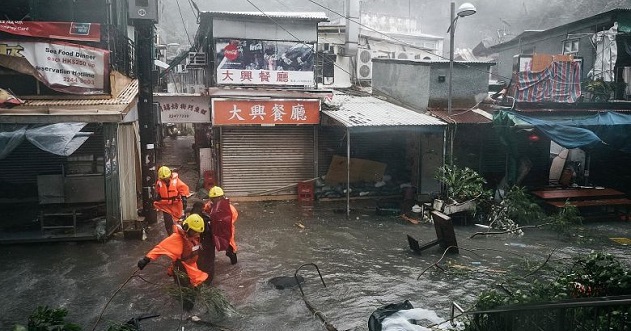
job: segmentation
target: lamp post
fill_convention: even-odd
[[[451,114],[452,110],[452,80],[454,60],[454,44],[455,26],[456,22],[459,17],[464,17],[472,15],[476,13],[476,8],[470,3],[464,3],[459,7],[456,13],[455,7],[455,3],[451,1],[451,8],[450,12],[451,14],[449,30],[450,36],[449,60],[448,81],[448,114]]]
[[[457,18],[464,17],[472,15],[476,13],[476,8],[470,3],[464,3],[459,7],[457,13],[455,9],[455,3],[451,1],[450,16],[450,24],[448,32],[450,33],[449,63],[448,78],[448,101],[447,112],[449,117],[452,112],[452,91],[453,89],[452,82],[454,59],[454,38]],[[447,135],[449,138],[449,164],[453,166],[453,154],[454,130],[448,127]]]

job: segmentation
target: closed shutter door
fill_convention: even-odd
[[[260,192],[277,189],[315,177],[314,164],[314,128],[310,126],[277,126],[275,127],[254,127],[222,128],[221,141],[221,185],[228,196],[246,196]],[[275,192],[271,192],[267,195],[296,194],[295,186]]]

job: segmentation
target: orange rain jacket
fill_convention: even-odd
[[[174,226],[174,233],[160,242],[150,251],[146,255],[149,259],[154,260],[163,255],[168,256],[173,262],[180,260],[182,263],[190,280],[192,285],[196,287],[209,278],[209,274],[198,269],[197,262],[198,253],[200,246],[198,238],[187,237],[185,231],[179,226]]]
[[[154,208],[160,211],[170,214],[174,220],[180,219],[183,215],[183,205],[181,197],[190,195],[189,186],[182,181],[181,181],[177,173],[172,173],[172,174],[168,187],[164,180],[158,180],[155,185],[155,192],[162,199],[154,202]]]
[[[224,197],[215,203],[209,201],[204,205],[204,210],[209,216],[211,220],[211,224],[215,245],[217,251],[224,251],[231,245],[233,252],[237,253],[237,247],[235,239],[235,223],[238,217],[238,213],[235,207],[230,202],[228,198]]]

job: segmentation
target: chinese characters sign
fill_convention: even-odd
[[[66,40],[80,41],[99,42],[101,38],[100,24],[96,23],[61,22],[20,21],[0,21],[0,31],[16,35]]]
[[[255,100],[225,99],[212,99],[212,121],[213,125],[289,125],[312,124],[319,124],[320,118],[320,99],[273,99]]]
[[[247,39],[216,39],[215,44],[217,52],[216,56],[217,70],[217,84],[222,85],[291,85],[314,86],[314,64],[315,56],[313,44],[277,41],[270,41]]]
[[[81,45],[62,42],[47,42],[7,41],[0,41],[0,61],[3,56],[17,58],[17,61],[2,61],[1,64],[19,72],[32,75],[51,88],[61,92],[75,94],[95,94],[105,93],[104,87],[109,83],[109,51],[102,49]]]
[[[208,96],[178,96],[154,95],[154,102],[158,102],[160,105],[161,123],[210,123],[209,100]]]

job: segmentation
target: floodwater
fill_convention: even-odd
[[[583,224],[571,239],[560,238],[545,229],[526,229],[524,236],[502,235],[469,237],[480,229],[472,225],[456,224],[455,229],[460,253],[443,255],[443,250],[435,246],[416,256],[409,248],[405,235],[410,234],[423,244],[436,239],[433,225],[425,223],[414,225],[396,216],[376,216],[374,200],[351,201],[352,212],[348,219],[344,212],[345,202],[316,202],[311,208],[294,201],[255,202],[235,203],[241,215],[237,223],[238,263],[233,266],[225,255],[217,254],[214,285],[222,291],[238,313],[219,321],[210,321],[199,304],[190,312],[184,312],[178,298],[169,292],[174,282],[166,276],[165,267],[169,262],[165,257],[153,262],[141,271],[137,271],[136,262],[165,235],[162,223],[150,226],[147,240],[125,240],[119,232],[105,243],[89,242],[0,246],[0,274],[2,294],[0,298],[0,330],[6,330],[16,323],[26,324],[28,315],[38,306],[63,307],[69,310],[67,321],[78,323],[86,330],[106,330],[110,323],[120,323],[140,315],[161,314],[141,323],[144,330],[203,330],[311,331],[325,330],[321,315],[338,330],[368,330],[367,322],[371,313],[380,306],[410,299],[414,307],[435,311],[440,318],[448,319],[452,301],[469,308],[481,290],[493,288],[506,277],[523,275],[543,264],[551,254],[548,264],[594,250],[612,253],[628,262],[629,248],[607,238],[630,236],[631,222],[595,222]],[[314,267],[308,264],[298,272],[305,280],[303,286],[304,296],[319,314],[308,309],[298,288],[278,290],[268,283],[269,279],[279,276],[292,276],[300,266],[311,263],[318,266],[326,286],[322,284]],[[446,272],[431,266],[437,262]],[[192,321],[193,314],[203,321]]]

